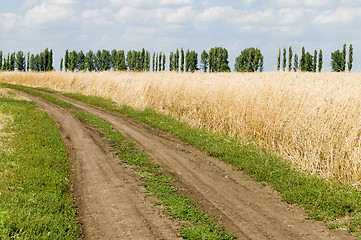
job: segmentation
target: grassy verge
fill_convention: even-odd
[[[47,114],[39,110],[33,102],[19,101],[8,98],[0,98],[0,112],[11,117],[12,121],[7,122],[4,130],[12,136],[5,139],[7,150],[0,149],[0,239],[75,239],[80,237],[76,214],[70,194],[70,184],[69,180],[70,168],[66,148],[55,123]]]
[[[349,231],[356,232],[360,232],[361,226],[361,195],[357,189],[349,185],[333,181],[328,181],[309,174],[303,173],[292,167],[289,162],[265,150],[248,143],[244,143],[236,139],[231,138],[225,135],[219,134],[213,132],[191,128],[187,124],[174,119],[167,115],[159,113],[149,109],[143,111],[139,111],[127,106],[118,106],[110,100],[92,96],[85,96],[81,94],[63,94],[69,97],[97,106],[124,114],[133,119],[143,122],[153,127],[170,133],[178,137],[188,144],[194,146],[223,161],[232,164],[234,168],[245,172],[257,181],[265,182],[271,186],[281,194],[285,202],[299,205],[305,208],[311,217],[317,220],[325,221],[330,228],[345,228]],[[341,222],[340,218],[347,219]]]
[[[197,210],[196,205],[189,197],[177,194],[176,189],[172,184],[176,181],[173,177],[164,173],[162,169],[158,165],[151,163],[149,159],[143,154],[138,151],[133,145],[131,141],[127,141],[121,134],[116,131],[107,123],[93,116],[82,112],[78,112],[77,115],[81,120],[89,123],[104,135],[111,144],[112,150],[117,152],[120,159],[126,164],[135,166],[135,170],[139,176],[141,176],[143,184],[147,190],[147,194],[157,196],[156,204],[164,205],[166,213],[175,218],[187,221],[180,230],[180,235],[186,239],[236,239],[234,235],[225,232],[222,227],[217,226],[209,216]]]

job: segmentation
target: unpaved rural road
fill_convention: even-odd
[[[133,141],[136,147],[150,157],[153,162],[157,163],[169,173],[179,180],[179,184],[187,191],[200,206],[212,216],[219,219],[219,223],[225,226],[227,230],[237,235],[239,239],[318,239],[354,239],[353,235],[341,230],[328,230],[322,222],[317,222],[308,219],[306,212],[301,208],[284,203],[275,191],[252,180],[239,171],[234,171],[230,166],[191,147],[187,146],[178,139],[127,118],[119,114],[113,113],[58,95],[52,95],[72,103],[82,110],[106,121],[127,138]],[[67,110],[49,103],[37,97],[25,94],[53,117],[58,124],[62,134],[68,146],[72,163],[72,180],[74,196],[78,207],[85,238],[90,239],[178,239],[177,232],[178,224],[169,217],[162,214],[162,209],[153,205],[149,197],[145,197],[144,190],[134,176],[132,170],[109,152],[99,136],[89,130]]]

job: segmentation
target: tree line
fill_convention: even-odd
[[[168,61],[169,71],[182,72],[194,72],[200,70],[204,72],[231,72],[228,57],[229,57],[227,49],[220,47],[213,47],[209,51],[203,50],[200,56],[200,61],[198,65],[198,53],[190,50],[178,49],[170,52],[168,60],[165,53],[161,52],[151,52],[143,49],[139,51],[131,50],[127,52],[123,50],[102,50],[83,52],[82,50],[78,52],[66,50],[64,58],[61,58],[60,65],[60,71],[111,71],[151,71],[156,72],[165,70]],[[29,52],[25,55],[22,51],[15,52],[5,55],[0,50],[0,70],[5,71],[36,71],[41,72],[54,70],[53,63],[53,50],[46,48],[44,51],[34,55]],[[284,48],[279,48],[277,62],[277,71],[298,71],[321,72],[323,67],[323,54],[322,50],[314,50],[312,54],[303,47],[301,53],[301,57],[296,53],[294,53],[291,45],[288,49]],[[243,50],[235,59],[234,71],[239,72],[263,72],[264,68],[264,58],[260,49],[251,47]],[[350,72],[353,65],[353,48],[352,44],[349,45],[347,57],[347,47],[345,43],[343,49],[335,51],[331,53],[331,65],[332,71],[339,72],[346,71],[346,66]]]
[[[52,50],[49,51],[47,47],[44,51],[34,55],[29,52],[25,55],[23,51],[18,51],[17,53],[13,52],[14,53],[8,53],[6,57],[0,49],[0,70],[3,71],[16,71],[14,70],[23,71],[38,71],[36,72],[53,71],[53,54]]]

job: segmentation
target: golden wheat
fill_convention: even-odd
[[[0,81],[39,87],[46,87],[67,92],[80,92],[87,95],[95,95],[110,98],[119,104],[125,104],[140,109],[149,108],[169,114],[188,123],[193,126],[227,133],[240,139],[253,141],[257,144],[284,156],[301,169],[323,177],[361,185],[361,99],[358,95],[361,91],[361,74],[353,73],[222,73],[215,74],[201,73],[128,73],[124,72],[82,73],[53,73],[0,73]]]

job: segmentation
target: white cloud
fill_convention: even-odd
[[[67,5],[74,4],[75,2],[75,0],[49,0],[47,1],[51,4],[60,5]]]
[[[339,8],[334,11],[328,10],[323,12],[318,16],[314,19],[316,23],[327,24],[331,23],[346,24],[350,23],[355,19],[361,17],[361,8]]]
[[[185,5],[192,4],[193,2],[193,0],[161,0],[160,3],[162,5]]]
[[[137,7],[152,6],[156,5],[157,2],[153,0],[134,0],[130,1],[126,0],[110,0],[110,2],[112,5],[128,7]]]
[[[213,22],[217,21],[222,18],[227,19],[231,18],[237,15],[237,10],[229,6],[222,7],[220,6],[214,6],[216,7],[212,7],[205,10],[198,15],[197,19],[202,22]]]
[[[102,24],[107,25],[112,23],[111,19],[109,19],[113,17],[113,14],[111,10],[109,9],[104,9],[98,10],[100,9],[97,9],[93,10],[86,10],[81,14],[81,18],[88,23],[89,22],[93,24]]]
[[[55,22],[70,16],[72,12],[68,9],[64,7],[57,5],[50,5],[46,3],[41,3],[43,4],[34,7],[27,12],[25,16],[25,21],[28,26],[45,24],[49,22]]]
[[[9,31],[15,27],[17,25],[21,24],[22,20],[22,17],[17,15],[13,13],[0,13],[0,23],[1,29],[5,31],[5,32]]]
[[[116,19],[124,23],[129,23],[133,22],[144,23],[148,25],[159,24],[166,24],[179,23],[184,22],[190,20],[194,14],[191,6],[187,7],[183,7],[175,9],[171,8],[165,8],[151,9],[147,10],[129,7],[124,7],[118,11],[116,15]]]

